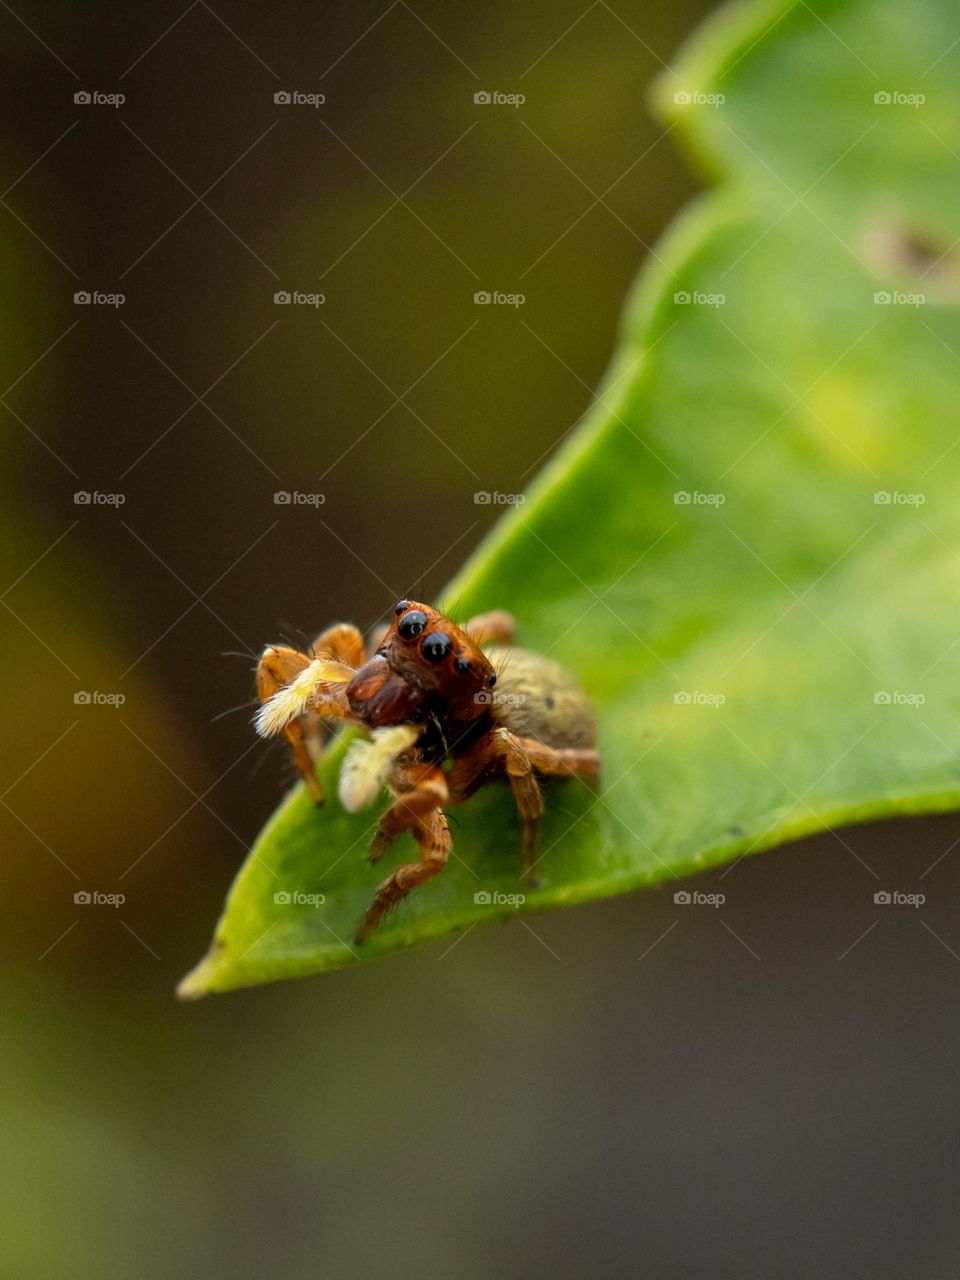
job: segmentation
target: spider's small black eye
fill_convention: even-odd
[[[403,599],[396,603],[395,608],[395,614],[398,616],[410,608],[410,601]]]
[[[452,648],[451,638],[447,634],[440,632],[433,632],[424,638],[421,647],[421,651],[424,659],[432,663],[438,663],[448,656]]]
[[[426,614],[420,610],[409,610],[400,620],[398,624],[398,633],[403,640],[412,640],[421,635],[425,628],[427,620]]]
[[[462,656],[455,659],[454,667],[458,674],[464,675],[470,673],[470,665],[468,660]]]
[[[492,674],[489,679],[488,683],[490,688],[494,688],[497,682],[497,678],[496,674]]]

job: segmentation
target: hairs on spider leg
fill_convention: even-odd
[[[303,629],[283,619],[279,619],[277,623],[277,633],[285,644],[304,656],[310,658],[314,657],[312,640]]]
[[[211,718],[210,723],[212,724],[217,722],[229,715],[241,710],[254,708],[259,705],[258,699],[251,699],[219,713]]]
[[[312,652],[313,648],[313,638],[303,629],[296,626],[293,630],[294,634],[301,638],[302,644],[298,646],[303,653],[308,654]]]
[[[258,662],[257,656],[251,652],[233,651],[222,651],[220,657],[233,657],[244,658],[255,663]]]

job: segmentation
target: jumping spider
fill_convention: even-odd
[[[362,634],[352,625],[335,624],[320,634],[312,646],[313,658],[287,646],[267,646],[256,669],[260,705],[256,727],[262,737],[285,736],[312,798],[321,805],[325,797],[314,766],[324,720],[362,726],[370,736],[351,746],[340,775],[339,797],[352,812],[371,802],[384,782],[395,797],[380,819],[368,856],[375,862],[398,836],[409,829],[420,848],[420,861],[401,866],[382,883],[354,938],[361,944],[379,924],[387,911],[444,867],[452,850],[444,808],[460,803],[487,782],[507,778],[523,823],[522,864],[524,878],[533,878],[539,825],[545,808],[538,777],[598,777],[600,765],[592,706],[568,672],[555,661],[512,646],[515,620],[502,610],[480,615],[460,627],[428,605],[404,599],[396,603],[392,622],[380,631],[365,657]]]

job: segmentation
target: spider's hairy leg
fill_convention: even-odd
[[[472,617],[464,626],[464,630],[477,645],[482,646],[489,644],[510,644],[514,642],[516,626],[513,615],[500,609]]]
[[[368,855],[371,862],[377,861],[391,844],[407,829],[416,831],[433,810],[437,809],[450,801],[446,777],[437,766],[423,764],[397,765],[386,778],[396,799],[381,815]]]
[[[601,769],[599,752],[592,748],[553,748],[533,739],[523,738],[520,741],[535,770],[544,776],[561,777],[576,777],[591,781],[598,781]]]
[[[596,761],[596,752],[557,751],[533,740],[520,738],[505,728],[499,727],[478,742],[467,755],[456,761],[448,779],[453,803],[459,803],[473,792],[492,769],[502,770],[510,784],[522,824],[521,856],[523,877],[532,884],[536,883],[534,872],[540,825],[544,811],[544,801],[535,771],[571,776],[580,772],[580,763],[572,757],[590,757],[592,762]]]
[[[540,826],[545,807],[542,792],[534,772],[530,757],[523,742],[508,730],[500,728],[492,734],[494,751],[502,758],[505,769],[522,822],[521,850],[522,877],[533,885],[537,883],[534,873]]]
[[[357,669],[364,663],[364,649],[362,633],[353,625],[346,623],[334,623],[327,627],[316,636],[307,650],[308,656],[340,662]],[[315,760],[319,757],[329,736],[329,728],[319,716],[310,714],[303,718],[307,746]]]
[[[355,668],[360,667],[364,661],[364,647],[362,634],[353,624],[337,623],[328,627],[317,636],[311,646],[312,656],[331,659]]]
[[[307,713],[313,712],[336,719],[350,718],[350,711],[344,692],[354,669],[341,663],[310,659],[296,649],[278,645],[265,648],[257,667],[257,690],[261,706],[256,718],[257,731],[264,737],[283,735],[290,746],[294,761],[314,801],[319,805],[324,804],[324,791],[316,776],[314,757],[307,740],[304,719]]]
[[[534,739],[518,738],[502,729],[498,733],[504,736],[506,769],[523,823],[522,852],[522,876],[534,886],[538,881],[535,870],[540,823],[544,809],[542,794],[536,775],[563,777],[578,777],[588,780],[597,780],[600,774],[600,754],[594,749],[552,748]],[[531,771],[528,775],[525,770],[528,765]]]
[[[449,798],[445,777],[437,767],[428,765],[397,766],[389,780],[397,798],[381,817],[370,851],[370,861],[375,861],[402,831],[411,830],[420,849],[421,861],[402,865],[382,883],[355,936],[355,943],[362,944],[377,927],[388,910],[442,869],[451,854],[451,839],[446,819],[440,808]]]

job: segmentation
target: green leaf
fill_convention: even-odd
[[[599,708],[605,780],[597,794],[572,781],[551,788],[543,839],[543,884],[526,892],[525,912],[611,895],[688,874],[820,829],[873,817],[954,808],[960,798],[960,473],[956,415],[960,327],[957,240],[960,235],[960,46],[954,46],[955,10],[944,0],[821,0],[733,7],[711,22],[656,88],[660,112],[721,180],[660,243],[627,311],[620,348],[588,418],[451,586],[464,612],[504,606],[517,615],[522,643],[559,659],[580,675]],[[269,822],[233,887],[210,954],[180,987],[186,996],[325,970],[519,912],[515,905],[475,903],[475,892],[518,893],[519,824],[507,789],[487,788],[456,813],[454,858],[442,874],[401,906],[360,952],[348,942],[379,881],[411,851],[398,845],[381,867],[364,862],[372,816],[348,816],[334,799],[318,813],[298,787]],[[277,893],[324,894],[323,905],[275,903]],[[333,796],[342,742],[321,768]]]

